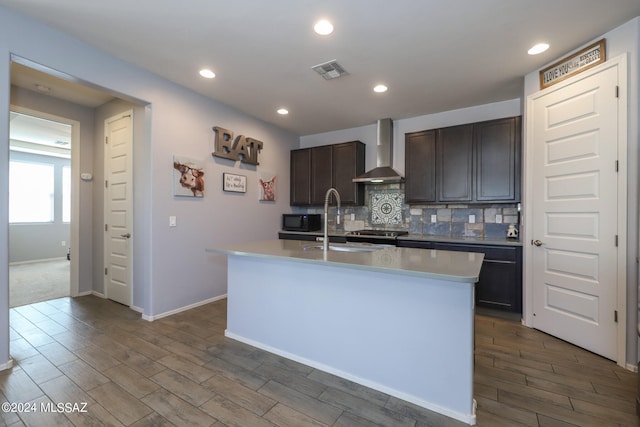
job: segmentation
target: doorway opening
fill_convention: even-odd
[[[9,298],[10,308],[71,295],[71,260],[70,253],[72,148],[75,122],[18,107],[11,107],[10,118],[9,208]]]

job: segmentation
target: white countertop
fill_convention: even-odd
[[[324,264],[348,268],[424,277],[456,282],[471,283],[477,282],[484,256],[482,253],[475,253],[393,247],[388,247],[370,252],[347,252],[330,250],[325,254],[321,246],[321,242],[315,242],[292,240],[267,240],[207,249],[206,252],[243,256],[250,256],[266,258],[285,259],[294,262]],[[331,244],[336,247],[353,246],[365,247],[374,245],[352,243],[344,244]]]

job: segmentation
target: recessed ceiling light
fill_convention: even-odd
[[[314,26],[314,30],[317,34],[322,35],[328,35],[332,33],[334,28],[332,24],[328,21],[323,19],[324,20],[317,21]]]
[[[203,77],[208,79],[212,79],[215,78],[216,75],[215,74],[212,70],[208,69],[203,69],[198,73]]]
[[[289,111],[285,108],[279,108],[277,111],[277,113],[281,115],[285,115],[289,114]]]
[[[535,45],[528,50],[528,54],[531,55],[536,55],[541,53],[544,52],[549,49],[549,44],[544,43],[540,43]]]
[[[380,85],[377,85],[373,88],[374,92],[381,93],[386,92],[388,89],[388,87],[382,84],[378,84]]]

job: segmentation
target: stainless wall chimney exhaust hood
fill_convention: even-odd
[[[382,183],[402,182],[404,180],[402,176],[392,168],[393,162],[393,123],[391,119],[381,119],[377,121],[377,167],[353,179],[353,182],[360,182],[377,184]]]

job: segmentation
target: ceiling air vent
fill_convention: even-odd
[[[320,64],[310,67],[324,78],[324,79],[328,80],[337,78],[347,73],[345,69],[340,65],[338,64],[336,60],[333,60]]]

